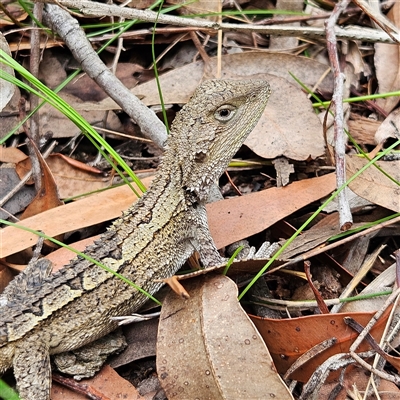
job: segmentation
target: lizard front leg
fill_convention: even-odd
[[[200,259],[204,267],[207,268],[218,265],[222,264],[224,260],[219,253],[211,236],[208,225],[208,221],[205,206],[200,205],[191,212],[192,213],[190,220],[195,223],[196,231],[196,235],[195,239],[198,244],[196,248],[200,256]]]

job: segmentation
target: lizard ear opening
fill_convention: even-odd
[[[203,163],[205,160],[207,155],[206,152],[202,151],[198,151],[200,152],[196,152],[195,157],[194,159],[196,163]]]

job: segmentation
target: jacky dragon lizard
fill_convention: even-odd
[[[118,219],[98,241],[86,248],[84,252],[130,280],[143,289],[152,294],[158,291],[162,285],[161,280],[174,274],[196,250],[204,267],[220,264],[222,260],[210,235],[205,208],[210,187],[218,179],[259,119],[270,95],[270,87],[266,81],[233,81],[211,80],[203,83],[175,118],[160,167],[150,189]],[[111,317],[127,315],[139,309],[148,298],[112,274],[78,256],[57,272],[49,275],[46,266],[37,265],[21,274],[8,285],[1,298],[0,317],[0,374],[13,366],[19,393],[23,400],[49,400],[51,383],[50,355],[56,354],[79,348],[117,329],[117,324]]]

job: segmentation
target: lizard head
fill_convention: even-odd
[[[174,157],[181,170],[183,187],[194,194],[201,202],[206,200],[211,186],[221,175],[234,155],[239,149],[262,115],[271,91],[268,82],[259,80],[236,81],[230,80],[209,80],[199,86],[189,101],[177,115],[172,125],[167,147],[168,157]]]

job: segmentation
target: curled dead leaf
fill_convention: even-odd
[[[371,166],[349,184],[350,189],[363,198],[371,202],[396,212],[400,212],[400,187],[394,181],[390,179],[375,167]],[[355,156],[346,156],[346,171],[348,179],[367,164],[368,160]],[[400,160],[395,161],[378,161],[376,164],[396,181],[400,181]]]

